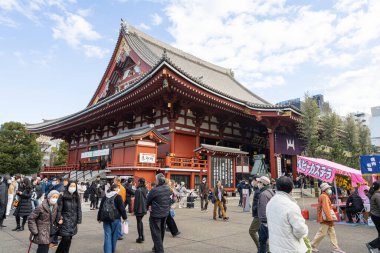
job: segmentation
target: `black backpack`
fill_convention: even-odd
[[[106,199],[103,204],[100,217],[101,221],[106,222],[111,222],[115,220],[117,216],[118,211],[116,207],[114,202],[117,195],[116,193],[114,196],[110,198],[106,198]]]

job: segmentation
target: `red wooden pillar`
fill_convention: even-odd
[[[273,178],[277,178],[277,169],[275,153],[275,142],[274,129],[272,129],[268,128],[269,146],[269,151],[270,169],[271,177]]]
[[[190,184],[190,189],[194,189],[195,187],[195,181],[194,172],[191,172],[189,186]]]
[[[297,156],[295,155],[294,154],[291,158],[292,174],[294,182],[295,181],[297,176]]]
[[[200,134],[199,127],[197,127],[195,132],[196,136],[196,148],[200,147]]]

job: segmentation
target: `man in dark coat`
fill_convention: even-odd
[[[260,222],[258,216],[258,203],[260,194],[260,190],[257,185],[257,176],[254,176],[253,181],[252,179],[252,184],[254,192],[253,198],[252,209],[252,214],[253,220],[249,229],[249,233],[257,248],[259,251],[259,242],[258,233],[260,225]]]
[[[364,208],[364,206],[362,198],[360,197],[355,189],[352,189],[350,192],[351,194],[347,200],[346,203],[346,213],[349,221],[347,222],[352,223],[353,221],[352,216],[359,212],[361,212]],[[359,220],[358,220],[357,223],[361,221]]]
[[[208,187],[207,180],[208,179],[204,178],[203,179],[199,186],[199,193],[201,201],[201,211],[203,211],[207,210],[208,202],[208,197],[209,191]]]
[[[143,224],[142,220],[144,216],[147,212],[147,208],[146,204],[148,191],[146,188],[145,184],[145,180],[144,178],[140,178],[139,180],[139,184],[135,192],[134,211],[136,217],[138,234],[139,236],[136,240],[137,243],[141,243],[145,240],[143,228]]]
[[[163,242],[165,233],[165,229],[166,219],[169,213],[171,200],[170,197],[171,193],[169,187],[165,183],[165,177],[162,173],[156,174],[156,186],[149,192],[147,200],[147,208],[151,207],[149,222],[150,227],[151,231],[151,234],[154,244],[153,252],[158,253],[163,253],[164,251]]]
[[[128,207],[128,213],[132,213],[132,196],[134,196],[135,192],[132,187],[133,178],[128,178],[127,182],[123,185],[126,190],[126,207]]]
[[[8,190],[7,179],[5,176],[2,178],[0,178],[0,229],[7,226],[5,226],[4,227],[3,222],[6,217],[6,211],[8,199]]]

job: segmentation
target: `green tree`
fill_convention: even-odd
[[[8,122],[1,125],[0,130],[0,173],[5,173],[14,174],[18,173],[25,174],[31,174],[36,173],[40,170],[42,157],[42,153],[38,144],[36,141],[36,135],[28,133],[24,125],[20,123],[16,122]]]
[[[320,137],[319,144],[327,148],[323,149],[319,149],[319,156],[338,163],[344,163],[346,158],[344,154],[344,151],[341,137],[343,133],[342,128],[342,121],[339,115],[334,112],[330,111],[322,116],[319,123],[320,127]],[[327,150],[328,152],[324,151]]]
[[[312,98],[305,94],[305,100],[301,107],[302,117],[301,123],[298,126],[298,130],[301,137],[305,142],[306,146],[305,149],[306,155],[311,156],[315,156],[318,145],[318,123],[319,119],[320,111],[316,102]]]
[[[343,125],[343,129],[345,133],[343,140],[344,149],[352,155],[346,159],[346,161],[345,165],[346,165],[353,168],[357,168],[359,165],[359,160],[358,156],[359,152],[359,138],[358,123],[357,123],[352,115],[348,115],[345,119]]]
[[[67,165],[68,153],[68,144],[64,141],[63,141],[59,143],[59,147],[57,148],[52,148],[53,158],[54,156],[53,165],[56,166]]]
[[[365,125],[359,123],[358,125],[359,147],[359,154],[361,155],[374,153],[372,152],[374,151],[371,144],[370,132],[370,129]]]

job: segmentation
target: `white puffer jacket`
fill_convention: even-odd
[[[308,249],[305,244],[303,238],[307,236],[308,232],[308,228],[301,214],[301,210],[294,199],[288,194],[278,190],[275,195],[271,199],[267,205],[266,209],[269,234],[269,248],[272,253],[306,253]]]

